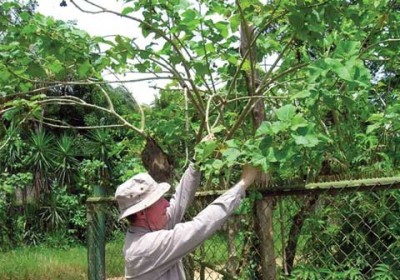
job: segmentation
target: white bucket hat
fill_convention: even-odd
[[[162,183],[158,184],[149,174],[145,173],[141,173],[134,176],[122,184],[118,187],[115,193],[115,197],[118,203],[119,209],[120,211],[119,220],[133,214],[138,212],[150,206],[156,202],[169,190],[171,186],[167,183]]]

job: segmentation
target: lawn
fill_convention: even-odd
[[[0,253],[0,280],[74,280],[87,279],[87,249],[82,246],[66,249],[61,249],[41,247],[20,248],[15,250]],[[106,249],[106,271],[107,277],[115,277],[123,275],[123,260],[121,251],[122,241],[118,240],[107,244]]]

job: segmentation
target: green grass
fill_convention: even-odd
[[[66,249],[61,249],[41,247],[37,247],[21,248],[6,252],[0,252],[0,279],[3,280],[81,280],[87,280],[87,249],[82,246]],[[112,277],[123,276],[124,272],[124,266],[122,252],[123,241],[119,239],[106,245],[106,271],[107,277]]]
[[[87,271],[86,248],[82,247],[71,248],[67,250],[39,247],[33,247],[31,248],[22,248],[0,254],[0,279],[5,280],[32,280],[36,279],[45,280],[59,279],[58,280],[74,279],[78,280],[83,279],[87,279]]]
[[[228,261],[229,255],[228,242],[228,238],[226,234],[218,233],[213,236],[205,241],[203,245],[198,248],[195,252],[195,256],[199,259],[212,263],[216,265],[220,265],[224,264]],[[237,255],[240,259],[243,247],[243,243],[241,239],[236,235],[235,242],[235,246],[237,251]]]
[[[107,244],[106,247],[106,273],[107,277],[114,277],[123,276],[124,274],[124,262],[122,250],[122,249],[124,241],[123,235],[116,240]]]

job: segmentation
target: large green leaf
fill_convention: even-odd
[[[289,121],[294,117],[296,112],[296,108],[293,105],[290,104],[283,106],[275,111],[277,112],[275,112],[279,120],[284,122]]]
[[[238,158],[241,154],[240,150],[239,150],[235,148],[229,148],[225,150],[222,155],[223,155],[224,159],[228,162],[228,165],[231,164],[235,163]]]
[[[292,136],[294,139],[296,144],[299,145],[307,147],[314,147],[319,144],[319,139],[314,135],[310,134],[304,135],[306,136],[292,134]]]

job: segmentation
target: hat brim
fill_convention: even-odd
[[[159,200],[170,188],[170,184],[166,183],[159,183],[155,191],[145,199],[138,203],[126,209],[119,214],[119,216],[118,220],[120,220],[128,216],[136,213],[149,207]]]

